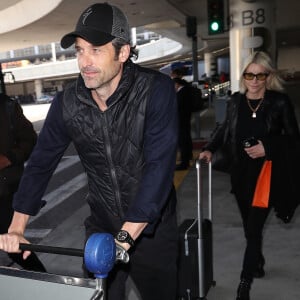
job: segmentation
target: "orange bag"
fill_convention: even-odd
[[[268,160],[266,160],[263,165],[258,178],[255,190],[253,199],[252,206],[256,207],[267,208],[269,204],[270,187],[271,183],[271,181],[272,161]]]

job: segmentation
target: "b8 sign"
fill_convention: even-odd
[[[261,25],[265,24],[266,20],[265,9],[263,8],[259,8],[255,10],[246,10],[242,11],[242,26]]]

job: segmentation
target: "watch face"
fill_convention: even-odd
[[[125,241],[127,239],[128,235],[129,234],[125,231],[120,231],[117,236],[117,240],[120,241]]]
[[[131,245],[132,246],[134,245],[134,241],[131,237],[129,233],[125,230],[120,230],[116,236],[116,240],[122,243],[127,243]]]

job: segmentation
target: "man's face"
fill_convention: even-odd
[[[111,42],[101,46],[95,46],[83,39],[78,37],[76,40],[75,46],[77,55],[77,59],[79,68],[84,81],[87,88],[94,89],[100,89],[104,87],[108,88],[111,87],[116,87],[121,77],[122,71],[122,59],[120,60],[115,54],[115,50]]]

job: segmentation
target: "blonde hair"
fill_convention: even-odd
[[[266,80],[266,89],[271,90],[280,91],[284,89],[283,86],[283,82],[279,75],[277,70],[273,67],[272,61],[270,57],[267,53],[260,51],[259,52],[255,52],[246,59],[243,69],[242,68],[239,84],[241,94],[242,93],[246,93],[247,89],[246,84],[245,86],[243,75],[246,70],[250,64],[255,63],[253,64],[258,64],[264,67],[266,71],[269,75]]]

